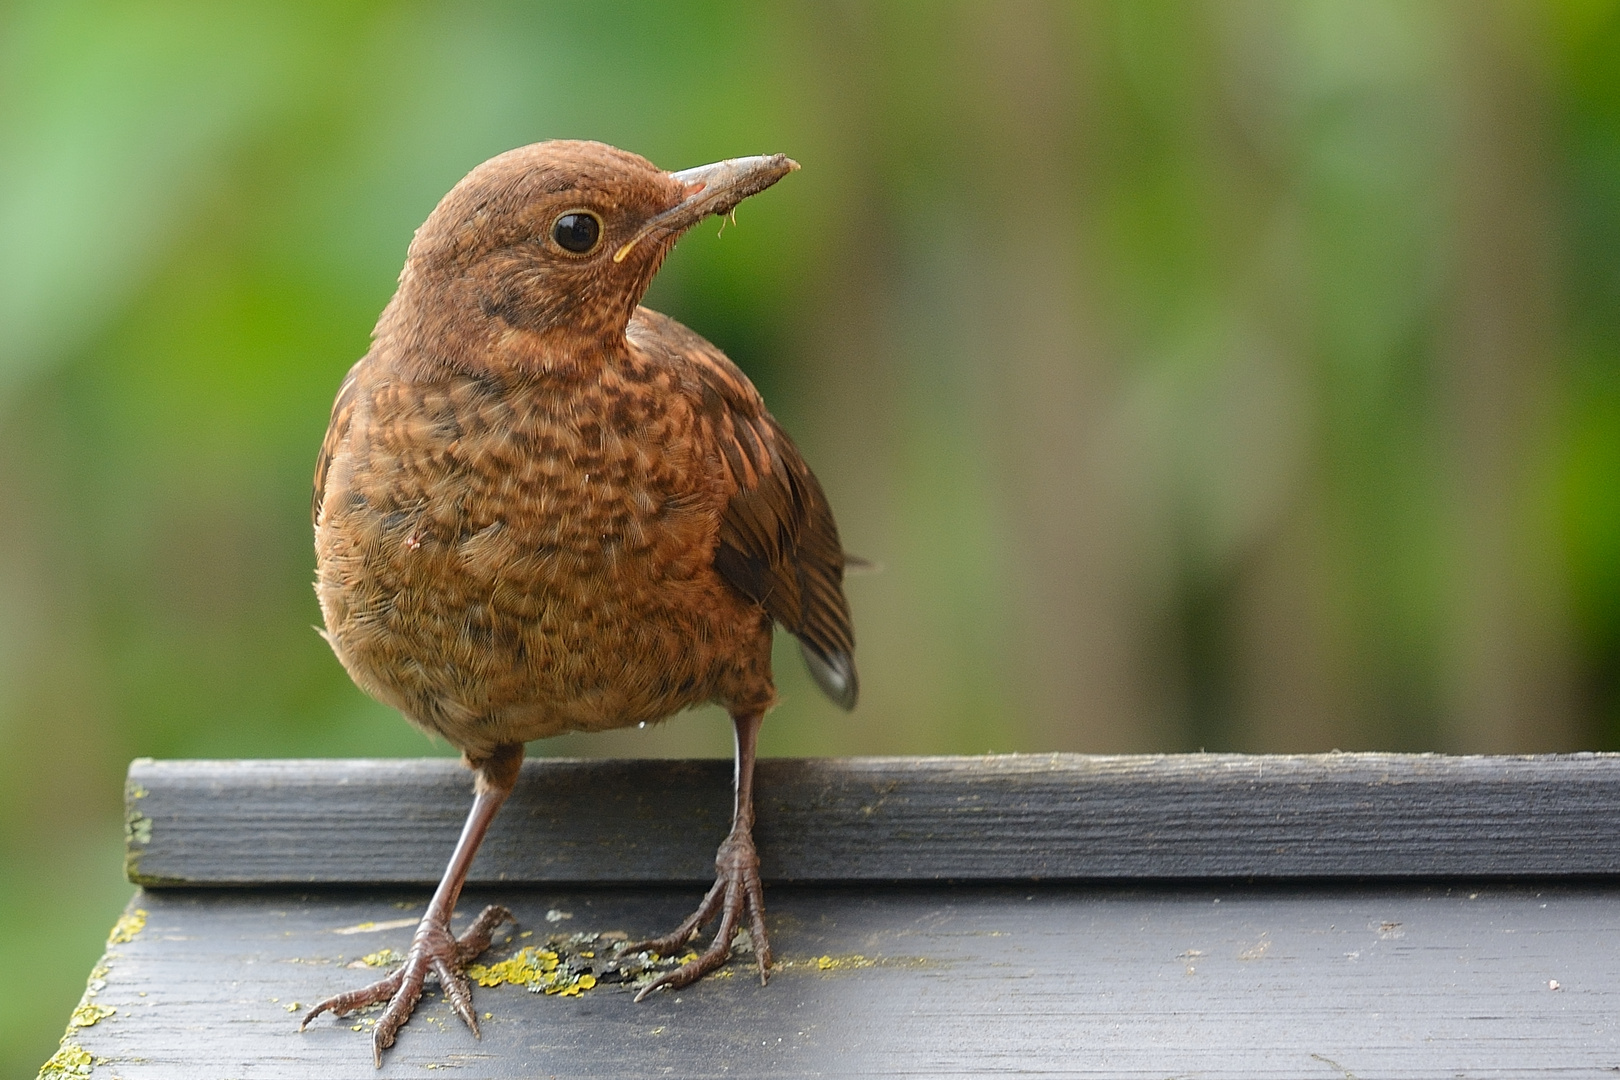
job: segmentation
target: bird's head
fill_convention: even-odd
[[[524,330],[591,339],[620,335],[669,249],[681,234],[708,215],[729,213],[741,200],[766,188],[799,166],[784,155],[736,158],[678,172],[662,171],[642,157],[597,142],[560,140],[534,144],[509,151],[480,164],[445,196],[413,238],[401,287],[461,305],[475,305],[483,314]]]

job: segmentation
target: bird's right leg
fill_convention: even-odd
[[[746,917],[762,984],[767,980],[773,957],[764,921],[763,889],[759,873],[759,861],[752,837],[754,820],[753,781],[757,742],[763,711],[733,714],[735,740],[734,811],[732,830],[716,852],[716,882],[696,911],[671,932],[664,936],[620,946],[619,953],[646,951],[668,954],[686,947],[703,925],[719,914],[720,921],[710,946],[693,960],[652,980],[637,993],[637,1003],[662,986],[678,990],[720,967],[728,957],[733,941]]]
[[[416,931],[405,961],[390,975],[369,986],[332,997],[315,1006],[302,1019],[300,1031],[324,1011],[340,1017],[365,1006],[388,1001],[373,1030],[374,1063],[380,1068],[383,1051],[394,1044],[397,1032],[411,1016],[430,973],[437,979],[447,1000],[476,1036],[480,1035],[469,987],[462,973],[466,966],[489,946],[493,930],[514,917],[504,906],[487,906],[459,939],[451,931],[450,920],[476,852],[498,811],[516,783],[524,753],[523,743],[502,746],[488,759],[466,761],[476,774],[474,803],[448,865]]]

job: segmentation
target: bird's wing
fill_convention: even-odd
[[[858,694],[851,613],[842,588],[845,560],[832,511],[820,485],[792,441],[766,409],[761,397],[743,372],[706,340],[670,318],[640,308],[630,330],[636,338],[652,337],[682,366],[683,382],[696,402],[699,416],[735,489],[722,515],[714,567],[727,582],[754,601],[797,638],[814,679],[831,700],[846,709],[854,707]]]
[[[319,451],[315,469],[311,510],[313,523],[318,524],[320,511],[324,498],[326,482],[332,460],[348,432],[357,394],[357,374],[361,362],[357,362],[346,375],[340,386],[333,405],[328,428]]]

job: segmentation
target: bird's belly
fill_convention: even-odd
[[[768,666],[769,626],[761,612],[718,579],[711,566],[715,517],[634,484],[601,482],[595,491],[581,471],[570,485],[511,485],[508,499],[434,501],[415,513],[398,510],[405,501],[352,486],[350,496],[321,528],[318,590],[333,647],[360,686],[462,749],[476,750],[578,730],[599,730],[659,720],[683,708],[722,696],[738,681],[738,660]]]

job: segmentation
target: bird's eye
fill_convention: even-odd
[[[582,211],[573,211],[559,216],[552,226],[552,236],[556,243],[565,250],[577,254],[586,254],[596,248],[601,239],[601,222],[595,214]]]

